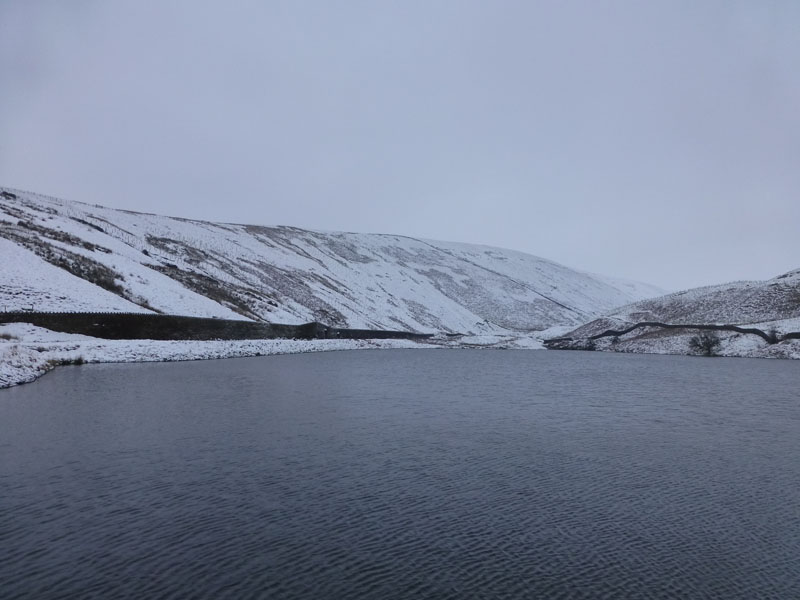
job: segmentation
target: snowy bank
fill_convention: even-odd
[[[687,355],[697,354],[691,349],[690,340],[698,335],[698,331],[670,330],[650,328],[615,337],[606,337],[595,340],[591,349],[599,351],[611,351],[628,353]],[[757,335],[739,333],[727,331],[714,332],[720,343],[714,354],[723,357],[800,359],[800,340],[796,339],[785,340],[778,343],[770,344]],[[586,344],[586,339],[578,342]]]
[[[344,350],[399,348],[485,348],[508,349],[542,349],[541,340],[528,336],[475,336],[452,338],[441,338],[423,342],[400,339],[351,340],[347,339],[296,340],[290,339],[197,341],[107,340],[80,335],[55,332],[25,323],[0,324],[0,388],[33,381],[56,366],[67,364],[114,362],[151,362],[197,360]]]

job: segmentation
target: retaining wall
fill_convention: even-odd
[[[141,313],[82,313],[60,312],[0,312],[0,323],[25,322],[59,332],[81,334],[106,339],[202,340],[264,339],[287,338],[316,339],[332,338],[351,339],[389,338],[402,339],[425,339],[433,335],[398,331],[332,328],[316,322],[294,325],[184,316]]]

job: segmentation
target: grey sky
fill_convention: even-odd
[[[202,219],[408,235],[489,244],[522,250],[581,269],[641,280],[674,289],[738,279],[770,277],[800,266],[800,3],[793,1],[482,1],[260,1],[212,2],[3,0],[0,4],[0,184],[113,207]]]

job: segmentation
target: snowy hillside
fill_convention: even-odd
[[[800,270],[796,270],[765,281],[737,282],[694,289],[637,302],[614,310],[563,335],[573,341],[566,346],[628,352],[675,353],[684,354],[690,352],[689,340],[698,333],[694,330],[651,327],[638,328],[628,333],[596,338],[607,331],[623,331],[638,323],[660,323],[672,325],[736,325],[773,333],[779,338],[787,333],[800,331]],[[720,354],[732,356],[800,357],[800,340],[786,340],[779,343],[770,343],[752,334],[719,331],[714,334],[721,339]]]
[[[765,281],[737,282],[693,289],[644,300],[619,308],[606,314],[602,318],[581,327],[573,333],[580,335],[593,335],[611,327],[618,328],[627,324],[649,321],[677,324],[731,324],[742,325],[789,320],[800,317],[800,270],[796,270]]]
[[[6,309],[150,312],[295,323],[317,320],[336,326],[397,329],[427,332],[493,333],[508,330],[541,330],[554,326],[576,326],[623,304],[664,293],[655,287],[578,272],[550,261],[519,252],[484,246],[431,241],[393,235],[330,233],[292,228],[213,223],[122,211],[52,198],[0,187],[0,307]]]

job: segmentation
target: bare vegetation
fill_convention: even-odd
[[[258,320],[263,320],[260,316],[252,311],[251,304],[252,298],[257,295],[251,290],[228,283],[223,283],[204,274],[183,270],[172,264],[152,268],[177,281],[178,281],[188,288],[219,303],[244,316]],[[267,303],[271,299],[265,296],[262,300]]]
[[[716,356],[721,346],[721,341],[718,335],[709,331],[704,331],[689,339],[689,347],[694,353],[706,356]]]
[[[91,242],[84,240],[66,232],[57,229],[53,229],[36,224],[30,221],[20,220],[17,224],[18,226],[32,231],[46,238],[65,243],[77,247],[82,247],[91,251],[101,251],[105,253],[111,253],[109,249],[97,245]],[[82,221],[84,223],[91,226],[88,222]]]
[[[85,359],[81,356],[73,359],[64,358],[60,359],[52,359],[47,361],[48,367],[53,368],[59,366],[78,365],[82,365],[86,363]]]
[[[125,290],[116,280],[124,280],[124,277],[103,264],[86,256],[81,255],[49,242],[48,239],[57,241],[94,251],[99,250],[106,253],[110,251],[75,237],[70,234],[33,224],[29,222],[19,221],[16,226],[6,223],[0,225],[0,235],[20,244],[46,261],[121,297],[125,297]],[[25,229],[41,234],[43,238],[20,231]]]

